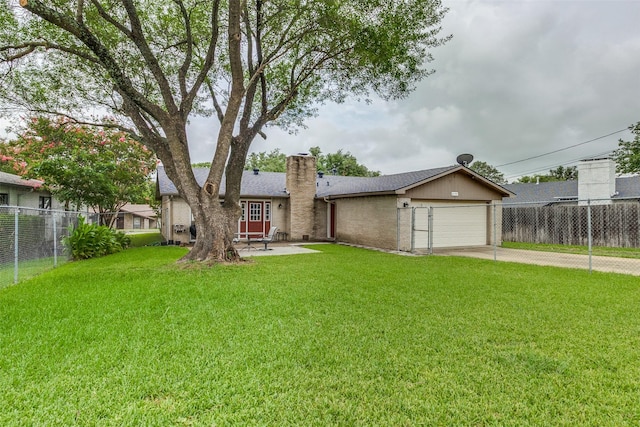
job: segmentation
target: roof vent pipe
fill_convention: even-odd
[[[318,176],[319,178],[323,178],[324,172],[322,171],[318,171]]]
[[[259,170],[258,168],[254,168],[253,171],[254,175],[258,175],[259,174]]]

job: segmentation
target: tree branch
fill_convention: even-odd
[[[209,79],[206,80],[206,85],[209,91],[212,98],[213,104],[217,114],[220,123],[222,123],[224,119],[224,113],[219,103],[218,103],[214,88],[213,87]]]
[[[242,16],[242,20],[245,25],[245,30],[247,41],[247,67],[250,74],[254,72],[253,57],[253,32],[251,28],[249,16],[249,12],[247,2],[244,2],[244,6]],[[258,0],[257,3],[257,13],[259,13],[259,6],[261,2]]]
[[[76,13],[76,18],[77,22],[82,24],[83,22],[84,0],[78,0],[77,8]]]
[[[184,119],[187,117],[191,110],[192,104],[214,63],[216,56],[216,47],[218,42],[219,32],[219,12],[220,0],[213,0],[211,12],[211,37],[205,58],[200,70],[186,98],[183,98],[180,109]]]
[[[132,36],[132,40],[140,52],[155,79],[163,99],[165,106],[170,114],[174,114],[178,112],[178,108],[176,104],[171,90],[171,86],[160,65],[157,59],[152,52],[149,46],[142,30],[142,26],[135,6],[132,0],[121,0],[124,6],[130,21]]]
[[[106,11],[102,6],[97,0],[91,0],[92,4],[96,7],[99,15],[106,21],[112,25],[127,37],[132,40],[133,36],[131,31],[111,16]]]
[[[258,61],[260,65],[260,67],[264,67],[264,61],[262,47],[262,27],[263,23],[262,8],[262,0],[257,0],[256,33],[256,40]],[[263,69],[260,73],[261,97],[261,113],[264,114],[267,110],[268,106],[267,91],[266,79]]]
[[[97,58],[79,50],[63,46],[48,42],[27,42],[22,44],[13,46],[6,46],[0,47],[0,52],[12,50],[24,49],[24,51],[16,53],[15,55],[8,56],[4,61],[9,62],[19,59],[32,53],[39,47],[42,47],[46,49],[52,49],[71,54],[96,64],[100,64],[100,62]]]
[[[157,119],[161,119],[166,117],[166,113],[163,109],[149,101],[135,89],[131,81],[120,68],[115,60],[111,55],[109,51],[87,27],[78,23],[66,15],[60,13],[52,8],[45,6],[42,0],[20,0],[20,5],[32,13],[68,32],[74,36],[91,50],[119,88],[131,99],[145,111]]]
[[[181,96],[183,100],[187,98],[186,75],[189,69],[192,60],[193,52],[193,38],[190,19],[189,15],[182,1],[180,0],[173,0],[178,5],[182,19],[183,19],[186,33],[186,52],[184,60],[178,72],[178,79],[180,87]]]
[[[207,185],[204,187],[209,196],[218,195],[222,174],[228,159],[229,152],[233,138],[233,132],[242,102],[244,91],[244,72],[242,64],[242,56],[241,9],[240,0],[229,0],[228,13],[229,24],[228,29],[228,47],[231,77],[231,89],[228,103],[218,136],[216,149],[207,180]]]

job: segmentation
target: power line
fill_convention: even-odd
[[[519,160],[499,165],[495,166],[496,168],[510,165],[542,157],[553,154],[573,148],[605,138],[628,130],[628,127],[623,129],[619,130],[590,140],[569,146],[549,152]]]
[[[516,172],[504,176],[507,178],[513,178],[521,176],[525,176],[539,172],[545,172],[557,167],[562,166],[572,166],[576,164],[581,160],[588,158],[598,158],[607,156],[612,154],[614,152],[610,150],[601,152],[587,156],[583,156],[565,161],[561,163],[556,163],[534,169],[529,170],[522,172]]]
[[[528,170],[524,172],[518,172],[512,173],[508,175],[505,174],[505,178],[510,179],[534,174],[542,172],[547,172],[551,170],[560,166],[576,166],[579,161],[588,158],[596,158],[605,157],[611,154],[613,151],[604,151],[597,154],[593,154],[589,156],[583,156],[579,158],[570,160],[560,163],[554,163],[547,166],[542,166],[538,168]]]

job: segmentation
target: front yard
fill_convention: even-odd
[[[640,315],[640,278],[628,276],[449,257],[407,257],[333,245],[321,245],[317,254],[257,258],[249,264],[209,268],[174,263],[185,251],[176,247],[144,247],[95,260],[69,263],[26,282],[0,290],[0,425],[553,425],[637,425],[640,421]]]

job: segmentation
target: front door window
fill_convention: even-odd
[[[241,238],[254,237],[263,237],[268,231],[270,226],[271,216],[271,201],[241,201],[241,217],[239,221],[238,228],[239,235]]]

